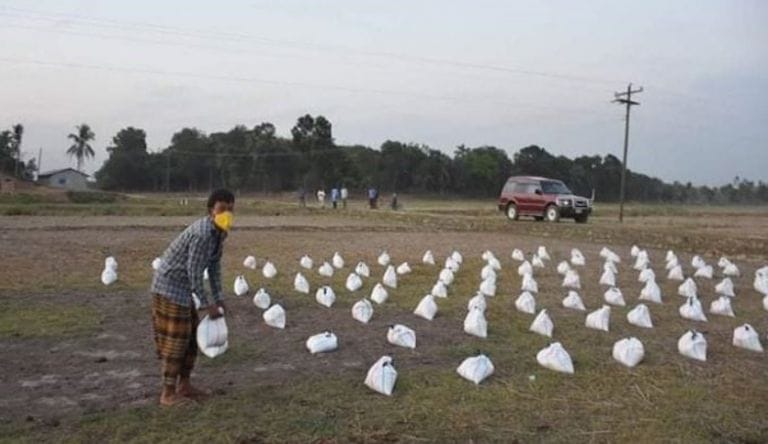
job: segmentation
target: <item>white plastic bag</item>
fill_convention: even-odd
[[[238,275],[235,280],[234,285],[234,293],[238,296],[242,296],[246,294],[249,290],[249,286],[244,276],[242,275]]]
[[[108,256],[110,257],[105,258],[105,269],[110,269],[116,272],[118,271],[118,264],[116,260],[113,256]]]
[[[354,272],[349,274],[346,280],[346,287],[349,291],[354,292],[358,290],[362,287],[363,283],[361,278]]]
[[[306,342],[306,346],[310,353],[313,354],[323,353],[333,351],[338,348],[338,338],[334,333],[326,331],[322,333],[314,335],[308,338]]]
[[[679,313],[683,318],[692,320],[696,321],[707,322],[707,319],[703,311],[703,309],[699,300],[697,297],[689,297],[684,304],[679,307]]]
[[[253,298],[253,302],[255,306],[265,311],[271,304],[271,298],[267,291],[263,288],[260,288],[255,294]]]
[[[255,257],[251,255],[249,255],[244,259],[243,266],[252,270],[256,270],[257,262]]]
[[[763,348],[760,341],[758,334],[750,324],[745,324],[734,329],[733,338],[733,345],[742,348],[758,352],[763,352]]]
[[[671,269],[680,265],[678,260],[679,259],[675,258],[671,260],[666,261],[665,268],[667,270],[671,270]]]
[[[606,269],[601,276],[599,282],[600,285],[604,285],[607,286],[612,287],[616,285],[615,275],[613,271],[609,269]]]
[[[414,314],[427,320],[433,320],[438,310],[438,308],[433,295],[429,294],[423,297],[415,309]]]
[[[492,256],[487,260],[487,266],[490,266],[492,269],[497,270],[501,270],[501,264],[497,258]]]
[[[399,265],[398,266],[396,270],[397,274],[402,275],[404,275],[412,272],[411,268],[408,263],[409,262],[404,262]]]
[[[262,269],[262,273],[264,277],[269,279],[274,278],[277,274],[278,272],[275,266],[271,261],[267,261],[263,267]]]
[[[152,262],[152,269],[156,271],[162,266],[163,262],[161,258],[160,257],[156,257]]]
[[[655,280],[647,281],[640,294],[639,299],[651,302],[658,303],[662,303],[662,299],[661,290]]]
[[[207,268],[206,267],[203,271],[203,279],[204,281],[208,281],[209,279],[209,273]]]
[[[668,262],[675,260],[676,262],[677,258],[677,257],[673,250],[668,250],[666,253],[665,260]]]
[[[439,280],[443,282],[446,286],[449,286],[453,283],[454,279],[454,273],[449,269],[446,268],[442,270],[441,271],[439,275]]]
[[[199,349],[209,358],[213,358],[220,355],[226,351],[228,347],[228,330],[224,315],[216,319],[212,319],[207,315],[199,322],[196,333],[196,338]],[[223,309],[219,311],[223,314]]]
[[[371,303],[366,299],[362,299],[354,304],[352,308],[352,317],[356,320],[362,323],[367,324],[373,315],[373,307]]]
[[[738,268],[735,264],[731,263],[728,263],[723,269],[723,273],[725,276],[736,277],[740,276],[740,272]]]
[[[463,257],[459,251],[455,250],[451,253],[451,258],[458,263],[461,264],[463,263]]]
[[[636,245],[632,245],[630,252],[631,257],[636,258],[640,251],[639,247]]]
[[[443,282],[438,280],[434,285],[430,293],[434,296],[436,297],[445,298],[447,297],[447,288]]]
[[[485,313],[487,307],[487,303],[485,298],[482,294],[478,292],[475,296],[470,299],[467,306],[468,311],[471,311],[473,308],[477,308]]]
[[[424,254],[422,258],[422,263],[430,265],[435,265],[435,259],[433,254],[431,250],[427,250]]]
[[[610,287],[604,294],[604,300],[609,304],[619,306],[625,306],[626,304],[622,294],[621,290],[615,287]]]
[[[731,301],[729,297],[725,296],[721,296],[712,302],[709,309],[710,313],[718,315],[726,316],[735,317],[734,313],[731,306]]]
[[[525,258],[524,254],[522,250],[515,248],[517,249],[514,249],[510,257],[514,260],[521,262],[525,260]]]
[[[377,392],[391,397],[397,378],[397,372],[395,368],[391,357],[387,356],[382,356],[369,370],[365,379],[365,385]]]
[[[701,361],[706,361],[707,343],[704,335],[694,330],[689,330],[678,340],[678,352],[684,356]]]
[[[517,310],[529,314],[534,314],[536,310],[536,301],[533,295],[529,291],[525,291],[516,299],[515,304]]]
[[[544,367],[556,371],[570,374],[574,374],[574,367],[570,356],[566,350],[562,346],[559,342],[556,342],[551,344],[547,347],[539,351],[536,356],[537,362]]]
[[[698,268],[694,274],[694,277],[704,278],[708,279],[712,279],[713,275],[713,268],[711,265],[707,265],[700,268]]]
[[[577,266],[584,266],[585,264],[585,258],[581,251],[577,248],[573,248],[571,251],[571,257],[570,261],[572,265]]]
[[[531,274],[527,274],[523,276],[521,287],[522,291],[534,293],[538,293],[538,284]]]
[[[496,277],[496,271],[490,264],[485,266],[481,269],[480,277],[482,281],[490,277]]]
[[[573,289],[577,289],[577,290],[581,288],[580,282],[580,278],[578,272],[572,269],[567,271],[564,277],[562,285],[564,287]]]
[[[104,285],[108,286],[112,284],[117,281],[118,277],[117,272],[114,268],[106,267],[101,274],[101,281]]]
[[[608,262],[615,263],[620,263],[621,261],[620,257],[614,252],[606,247],[603,247],[601,250],[599,255]]]
[[[360,276],[362,277],[369,278],[370,276],[370,270],[368,266],[364,262],[360,262],[356,265],[355,269],[355,273]]]
[[[325,262],[319,267],[318,272],[321,276],[328,277],[328,278],[332,277],[334,273],[334,269],[331,264],[327,263],[329,262]]]
[[[735,297],[734,289],[732,280],[728,276],[715,286],[715,292],[718,294],[730,297]]]
[[[383,304],[388,298],[388,293],[385,287],[381,283],[377,283],[372,290],[371,294],[370,299],[378,304]]]
[[[390,256],[387,252],[386,250],[381,253],[377,259],[377,261],[380,265],[385,267],[389,265],[391,260]]]
[[[495,369],[490,359],[485,355],[481,354],[477,356],[467,358],[461,363],[457,369],[457,373],[462,377],[476,384],[479,384],[493,373]]]
[[[644,348],[642,342],[633,336],[629,338],[625,338],[618,341],[614,345],[612,355],[615,360],[628,367],[634,367],[644,359]]]
[[[640,271],[650,266],[650,261],[647,253],[645,250],[641,250],[636,257],[633,267],[635,270]]]
[[[415,331],[401,324],[390,325],[388,330],[387,337],[388,342],[401,347],[414,349],[416,346],[416,336]]]
[[[383,284],[388,287],[395,289],[397,288],[397,274],[394,267],[391,265],[389,265],[386,270],[382,279]]]
[[[558,264],[557,269],[558,274],[563,275],[565,275],[571,268],[569,263],[565,261],[563,261]]]
[[[551,258],[545,246],[539,246],[537,250],[537,256],[543,260],[551,260]]]
[[[312,259],[309,256],[305,255],[299,261],[301,267],[305,268],[306,269],[312,269],[314,264]]]
[[[554,324],[548,314],[546,309],[542,309],[533,321],[529,329],[532,332],[537,333],[544,336],[552,337],[552,333],[554,328]]]
[[[263,313],[263,318],[266,324],[269,326],[280,329],[284,329],[286,322],[286,315],[285,311],[281,305],[275,304]]]
[[[484,295],[490,297],[495,296],[496,292],[496,282],[494,278],[489,278],[482,281],[479,287],[479,291]]]
[[[545,267],[545,265],[542,259],[538,255],[534,255],[532,258],[531,263],[534,268],[540,268],[540,269]]]
[[[630,324],[640,327],[645,328],[653,328],[652,320],[650,315],[650,311],[646,305],[641,303],[639,304],[627,313],[627,319]]]
[[[455,273],[460,269],[460,264],[453,259],[453,258],[449,256],[445,261],[444,265],[444,269],[445,268]]]
[[[580,296],[576,291],[570,290],[567,296],[563,299],[562,303],[563,307],[580,311],[585,311],[586,309]]]
[[[519,276],[522,276],[526,274],[533,274],[533,268],[530,262],[526,260],[518,267],[517,271]]]
[[[638,276],[638,282],[642,283],[646,283],[650,280],[655,280],[655,273],[651,268],[648,268],[641,270]]]
[[[319,304],[329,308],[335,303],[336,298],[335,293],[331,287],[327,286],[321,286],[316,292],[316,300]]]
[[[332,264],[334,268],[340,269],[344,267],[344,260],[341,255],[337,252],[335,252],[333,257],[332,258]]]
[[[605,271],[609,271],[615,275],[619,273],[615,264],[615,263],[609,261],[605,261],[603,265],[603,270]]]
[[[689,297],[697,297],[697,286],[695,282],[694,282],[692,278],[687,278],[678,288],[678,295],[688,298]]]
[[[294,280],[294,286],[295,290],[301,293],[305,294],[309,294],[310,289],[309,284],[305,277],[301,273],[297,273]]]
[[[694,255],[692,258],[691,265],[696,269],[702,268],[702,267],[706,266],[706,262],[698,255]]]
[[[484,312],[477,307],[473,307],[468,313],[464,321],[464,331],[469,334],[482,338],[487,338],[487,322],[484,315]]]
[[[610,319],[610,306],[604,304],[601,308],[592,312],[587,315],[585,323],[586,327],[589,328],[607,332],[609,331]]]
[[[677,265],[675,266],[669,270],[667,277],[668,280],[672,280],[683,281],[684,279],[683,271],[681,265]]]

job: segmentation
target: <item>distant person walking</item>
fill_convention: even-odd
[[[377,207],[378,191],[373,187],[369,187],[368,192],[369,205],[370,209],[376,209]]]
[[[321,208],[325,209],[325,200],[326,194],[324,190],[320,188],[317,192],[317,199],[319,204]]]
[[[338,202],[340,198],[340,192],[338,187],[334,187],[331,191],[331,198],[333,209],[337,209]]]
[[[392,210],[398,210],[399,206],[398,203],[398,197],[397,193],[393,193],[391,203],[390,205]]]
[[[343,185],[340,191],[340,195],[342,203],[342,208],[346,209],[347,207],[348,193],[348,189],[344,186]]]

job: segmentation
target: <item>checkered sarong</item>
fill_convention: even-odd
[[[154,338],[158,357],[162,362],[163,384],[169,386],[175,386],[179,377],[189,377],[194,366],[197,354],[196,333],[198,322],[197,312],[194,308],[175,304],[165,297],[155,294],[153,298],[152,313],[154,332]]]

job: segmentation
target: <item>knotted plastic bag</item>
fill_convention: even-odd
[[[467,358],[458,366],[457,373],[462,377],[476,384],[480,384],[484,380],[494,373],[495,368],[490,359],[485,354],[481,354],[476,356]]]
[[[447,288],[443,282],[438,280],[434,285],[430,293],[434,296],[436,297],[445,298],[447,297]]]
[[[433,254],[431,250],[427,250],[424,254],[422,258],[422,262],[425,264],[431,265],[435,265],[435,259]]]
[[[488,278],[493,276],[494,278],[496,275],[496,271],[490,264],[485,266],[481,269],[480,277],[482,281]]]
[[[482,294],[478,292],[477,294],[468,301],[467,309],[470,311],[474,308],[478,308],[479,310],[484,312],[487,308],[487,304],[485,298]]]
[[[542,258],[535,254],[532,258],[531,263],[534,268],[543,268],[546,266],[545,265]]]
[[[581,288],[579,275],[577,271],[572,269],[567,271],[564,277],[562,285],[564,287],[574,289],[579,289]]]
[[[377,283],[372,290],[371,294],[370,299],[378,304],[382,304],[386,301],[388,297],[388,293],[386,289],[381,283]]]
[[[117,281],[118,277],[117,272],[114,268],[106,267],[101,274],[101,281],[104,285],[108,286],[112,284]]]
[[[697,286],[695,282],[691,278],[687,278],[678,288],[678,293],[679,295],[687,298],[692,297],[697,297]]]
[[[423,297],[415,309],[414,314],[427,320],[433,320],[438,310],[438,307],[432,295],[430,294]]]
[[[313,261],[309,256],[305,255],[303,255],[299,262],[301,267],[305,268],[306,269],[312,269],[314,265]]]
[[[662,301],[661,290],[655,280],[648,280],[645,285],[641,291],[639,299],[660,304]]]
[[[525,260],[525,258],[524,254],[522,250],[515,248],[511,254],[511,258],[514,260],[521,262]]]
[[[526,274],[533,274],[533,268],[530,262],[526,260],[518,267],[517,271],[519,276],[522,276]]]
[[[416,345],[416,335],[415,331],[401,324],[390,325],[388,330],[387,337],[388,342],[401,347],[414,349]]]
[[[715,286],[715,292],[718,294],[730,297],[735,297],[734,289],[732,280],[728,276]]]
[[[408,263],[404,262],[399,265],[396,269],[397,274],[402,275],[408,274],[412,271]]]
[[[543,260],[551,260],[551,258],[545,246],[539,246],[537,250],[537,256]]]
[[[369,370],[365,379],[365,385],[377,392],[389,396],[391,396],[397,380],[397,372],[395,368],[391,357],[387,356],[382,356]]]
[[[281,305],[275,304],[263,313],[263,318],[266,324],[269,326],[280,329],[284,329],[286,322],[286,315],[285,311]]]
[[[580,296],[576,291],[570,290],[568,294],[562,301],[563,307],[580,311],[585,311],[586,309]]]
[[[316,292],[316,300],[319,304],[324,306],[328,308],[332,307],[336,299],[335,293],[331,287],[327,286],[321,286]]]
[[[702,268],[702,267],[706,266],[706,262],[698,255],[694,255],[692,258],[691,265],[696,269]]]
[[[668,280],[673,280],[682,281],[684,280],[684,276],[682,268],[680,265],[675,266],[669,270],[667,277]]]
[[[707,322],[707,319],[705,315],[701,304],[698,298],[696,296],[687,298],[686,302],[679,307],[679,313],[683,318],[692,320],[696,321]]]
[[[538,284],[531,274],[527,274],[523,276],[521,287],[521,291],[529,292],[534,293],[538,293]]]
[[[468,313],[464,321],[464,331],[469,334],[482,338],[487,338],[487,322],[484,315],[484,312],[477,307],[473,307]]]
[[[301,293],[305,294],[309,294],[309,284],[305,277],[301,273],[297,273],[294,280],[294,286],[295,290]]]
[[[710,313],[725,316],[736,317],[732,309],[731,302],[730,298],[726,296],[721,296],[712,302],[709,309]]]
[[[344,267],[344,260],[341,255],[337,252],[335,252],[333,257],[332,258],[332,264],[334,268],[340,269]]]
[[[243,266],[252,270],[255,270],[257,265],[256,257],[248,255],[244,260],[243,265]]]
[[[618,341],[614,345],[612,355],[615,360],[628,367],[634,367],[644,359],[644,348],[642,342],[633,336],[629,338],[625,338]]]
[[[600,252],[599,255],[604,259],[609,262],[616,263],[620,263],[621,261],[620,257],[614,252],[608,248],[607,247],[603,247]]]
[[[246,294],[249,290],[249,286],[244,276],[242,275],[238,275],[235,280],[234,285],[234,293],[238,296],[242,296]]]
[[[105,258],[105,269],[110,269],[116,272],[118,271],[118,264],[116,260],[113,256],[108,256],[110,257]]]
[[[570,264],[566,261],[563,261],[558,264],[557,269],[558,274],[563,275],[565,275],[571,268]]]
[[[539,351],[536,356],[537,362],[544,367],[556,371],[570,374],[574,374],[574,367],[570,356],[566,350],[562,346],[559,342],[556,342],[551,344],[547,347]]]
[[[609,304],[619,306],[626,306],[621,290],[615,287],[610,287],[604,294],[604,300]]]
[[[385,267],[389,265],[391,260],[390,256],[385,249],[378,257],[377,260],[378,264]]]
[[[346,287],[349,291],[354,292],[360,289],[363,284],[362,280],[359,275],[353,272],[349,274],[346,280]]]
[[[446,286],[450,286],[453,283],[454,279],[454,273],[449,269],[445,268],[440,272],[439,276],[439,280],[443,282]]]
[[[646,305],[641,303],[639,304],[627,313],[627,319],[630,324],[644,328],[653,328],[652,320],[650,315],[650,311]]]
[[[382,279],[383,284],[388,287],[395,289],[397,288],[397,274],[395,268],[391,265],[389,265],[386,270]]]
[[[455,250],[451,253],[451,258],[458,263],[461,264],[463,263],[463,257],[459,251]]]
[[[712,279],[713,275],[713,268],[711,265],[707,265],[697,269],[694,274],[694,277],[710,279]]]
[[[728,263],[723,269],[723,273],[725,276],[736,277],[740,276],[740,272],[738,268],[735,264],[731,263]]]
[[[458,272],[460,268],[460,264],[454,260],[450,255],[445,261],[444,266],[444,268],[449,270],[454,273]]]
[[[529,291],[525,291],[516,299],[515,304],[517,310],[523,312],[523,313],[534,314],[536,309],[536,301],[533,295]]]
[[[224,315],[216,319],[212,319],[207,314],[198,324],[196,335],[197,343],[200,350],[209,358],[213,358],[220,355],[226,351],[228,347],[228,330]],[[220,307],[220,313],[224,313]]]
[[[365,263],[361,261],[356,265],[355,269],[355,273],[362,277],[366,278],[370,277],[370,271],[369,267]]]
[[[612,287],[616,285],[615,275],[613,271],[609,269],[606,269],[602,274],[599,281],[599,284],[607,286]]]
[[[495,296],[496,292],[496,282],[494,278],[489,278],[482,281],[479,287],[479,291],[486,296],[491,297]]]
[[[642,283],[646,283],[650,280],[655,280],[655,273],[651,268],[648,268],[641,270],[638,276],[638,282]]]
[[[758,352],[763,352],[763,348],[760,342],[758,334],[750,324],[745,324],[734,329],[733,338],[733,344],[734,346]]]
[[[262,273],[264,277],[269,279],[274,278],[277,274],[278,272],[275,266],[271,261],[267,261],[263,267],[262,269]]]
[[[546,309],[542,309],[533,321],[529,329],[531,331],[547,337],[552,337],[552,333],[554,328],[554,324],[548,314]]]
[[[487,266],[491,267],[495,270],[501,270],[501,264],[499,261],[495,256],[492,256],[487,259]]]
[[[589,328],[607,332],[609,331],[610,319],[610,306],[604,304],[603,307],[588,314],[586,318],[585,324],[587,328]]]
[[[318,272],[321,276],[328,277],[328,278],[332,277],[334,273],[334,269],[330,263],[326,262],[325,262],[319,267]]]
[[[315,354],[329,352],[338,349],[338,338],[334,333],[326,331],[322,333],[314,335],[308,338],[305,345],[311,354]]]
[[[640,251],[640,248],[636,245],[632,245],[630,252],[631,257],[636,258],[638,255]]]
[[[706,361],[707,341],[702,334],[694,330],[689,330],[678,340],[678,352],[684,356],[701,361]]]
[[[152,269],[156,271],[161,267],[163,262],[161,258],[160,257],[156,257],[152,262]]]
[[[356,320],[364,324],[368,323],[371,318],[373,314],[373,307],[371,303],[366,299],[362,299],[354,304],[352,308],[352,317]]]
[[[581,251],[575,248],[571,250],[571,257],[570,261],[572,265],[577,266],[584,266],[585,264],[585,258]]]
[[[260,288],[255,294],[253,298],[253,302],[255,306],[265,311],[271,304],[271,298],[267,291],[263,288]]]
[[[612,272],[614,275],[618,274],[618,270],[614,262],[606,261],[603,265],[603,270]]]

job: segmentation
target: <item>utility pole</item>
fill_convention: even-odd
[[[627,163],[629,133],[630,113],[631,106],[636,105],[640,105],[640,103],[632,100],[632,94],[643,92],[643,88],[641,87],[635,90],[632,89],[632,84],[630,83],[627,87],[627,92],[615,93],[613,103],[618,103],[626,105],[625,130],[624,140],[623,163],[620,188],[620,198],[619,221],[621,224],[623,221],[623,213],[625,197]]]

